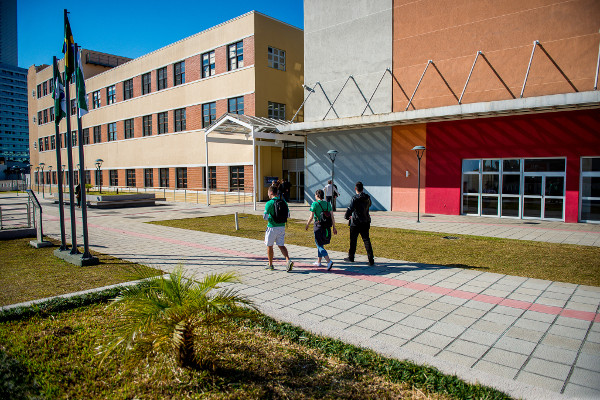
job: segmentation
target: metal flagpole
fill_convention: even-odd
[[[60,224],[61,236],[61,243],[60,250],[63,251],[68,249],[66,244],[65,231],[64,209],[63,190],[63,175],[60,166],[62,165],[61,154],[61,143],[59,129],[59,124],[55,123],[55,143],[57,164],[59,171],[57,174],[58,182],[57,180],[58,187],[59,209]],[[56,69],[57,62],[56,55],[53,58],[53,65]],[[54,82],[54,86],[55,94],[58,89],[57,85],[59,82]],[[56,113],[56,109],[53,111]],[[56,115],[55,116],[56,121]]]

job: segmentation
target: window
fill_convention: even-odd
[[[70,102],[70,115],[76,115],[77,111],[76,99],[71,99]]]
[[[47,123],[48,121],[48,110],[46,109],[47,110],[43,110],[43,123]]]
[[[202,54],[202,78],[207,78],[207,77],[215,75],[215,51],[213,51],[206,53]]]
[[[38,125],[41,125],[43,123],[42,112],[43,111],[38,111],[37,118]]]
[[[187,169],[186,167],[182,167],[180,168],[176,168],[177,188],[187,188]]]
[[[285,51],[275,48],[268,46],[268,66],[272,68],[280,70],[285,71]]]
[[[116,97],[115,95],[116,91],[115,85],[114,85],[107,87],[106,92],[107,90],[107,105],[115,103]]]
[[[87,170],[85,170],[85,184],[91,184],[91,171]]]
[[[100,143],[101,141],[101,126],[94,126],[93,129],[93,137],[94,143]]]
[[[44,137],[44,150],[46,150],[46,151],[50,149],[49,142],[49,137]]]
[[[212,189],[216,189],[217,185],[216,184],[217,180],[216,179],[216,167],[214,166],[209,166],[208,173],[209,171],[209,188]],[[206,176],[204,172],[203,177],[204,185],[206,188]]]
[[[89,128],[84,128],[83,131],[83,144],[86,145],[90,144]]]
[[[168,132],[168,113],[166,112],[161,112],[163,113],[158,113],[158,134],[163,134]]]
[[[243,115],[244,113],[244,98],[245,97],[241,96],[240,97],[236,97],[234,98],[228,99],[228,112]]]
[[[240,190],[244,189],[244,166],[230,166],[230,191],[235,189]]]
[[[584,222],[600,222],[600,157],[585,157],[581,159],[581,193],[580,220]]]
[[[136,180],[135,169],[127,169],[126,172],[126,182],[128,187],[135,187],[136,185]]]
[[[268,101],[268,117],[276,119],[285,120],[285,104],[277,103]]]
[[[187,109],[184,108],[180,109],[174,110],[175,128],[175,132],[178,132],[186,130],[186,110]]]
[[[159,179],[160,187],[168,188],[169,186],[169,169],[167,168],[160,168],[159,171]]]
[[[102,175],[102,171],[100,170],[96,170],[95,173],[95,177],[96,185],[102,185],[103,183]]]
[[[55,136],[51,136],[50,139],[50,149],[52,150],[56,149],[56,143]]]
[[[101,104],[101,100],[100,91],[94,91],[92,94],[92,109],[95,109],[100,108]]]
[[[123,82],[123,89],[124,91],[123,96],[124,100],[127,100],[133,98],[133,79],[130,79]]]
[[[42,97],[42,93],[41,84],[38,84],[37,87],[37,98],[41,98]]]
[[[107,124],[107,141],[113,141],[117,140],[117,132],[116,123],[114,122],[112,123]]]
[[[44,81],[42,84],[43,96],[49,95],[48,94],[48,88],[47,81]]]
[[[142,75],[142,96],[151,92],[151,72]]]
[[[78,132],[76,131],[72,131],[71,134],[72,147],[78,146],[77,145],[77,140]]]
[[[128,119],[124,121],[124,137],[125,139],[129,139],[134,137],[134,120],[132,119]]]
[[[55,120],[54,112],[54,108],[52,107],[53,108],[48,109],[50,120],[51,122]]]
[[[150,169],[144,169],[144,186],[147,187],[153,187],[153,169],[149,168]]]
[[[167,67],[164,67],[157,70],[157,90],[161,90],[167,88]]]
[[[185,83],[185,61],[180,61],[182,62],[175,63],[174,66],[174,86],[179,85]]]
[[[212,102],[212,103],[203,104],[202,107],[202,116],[203,114],[202,127],[206,128],[212,124],[216,119],[216,102]]]
[[[49,92],[52,93],[54,92],[54,82],[51,78],[48,82],[49,84]]]
[[[146,115],[148,116],[143,116],[143,136],[148,136],[152,135],[152,115]]]
[[[109,173],[109,185],[112,186],[118,186],[118,171],[116,170],[110,170]]]
[[[228,69],[229,71],[241,68],[244,66],[243,57],[243,40],[238,42],[230,45],[228,45]]]

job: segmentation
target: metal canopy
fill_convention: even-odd
[[[215,132],[223,134],[250,134],[253,132],[260,132],[280,134],[281,133],[277,127],[279,126],[292,124],[291,122],[277,119],[251,116],[229,113],[225,113],[205,130],[205,135]]]

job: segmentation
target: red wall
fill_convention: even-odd
[[[565,216],[565,222],[578,222],[580,167],[580,156],[600,156],[600,109],[589,110],[561,112],[433,123],[427,125],[426,148],[426,158],[427,193],[425,211],[430,213],[449,214],[459,214],[461,205],[461,172],[462,158],[496,158],[567,157]]]

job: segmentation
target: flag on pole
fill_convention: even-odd
[[[53,88],[54,108],[55,120],[55,124],[58,125],[61,119],[67,116],[67,110],[66,101],[63,83],[61,77],[56,60],[54,57],[53,64],[53,79],[54,83]]]
[[[78,112],[78,116],[81,117],[86,114],[87,114],[89,109],[88,104],[88,100],[86,92],[84,76],[83,74],[81,60],[81,48],[78,48],[76,54],[76,66],[75,75],[76,83],[76,93]]]
[[[65,56],[64,60],[65,64],[65,84],[67,84],[71,81],[71,77],[74,72],[75,68],[75,56],[74,41],[69,22],[66,9],[64,11],[64,38],[63,49],[62,51]]]

